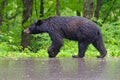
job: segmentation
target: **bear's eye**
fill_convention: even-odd
[[[42,24],[42,20],[38,20],[36,23],[36,26],[38,26]]]

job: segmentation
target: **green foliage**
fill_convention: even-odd
[[[30,46],[30,50],[33,52],[37,52],[37,51],[45,48],[49,46],[51,43],[49,35],[44,33],[45,34],[32,35],[31,45]],[[45,42],[45,43],[44,44],[44,42]]]
[[[104,38],[105,40],[106,46],[108,50],[108,55],[113,56],[120,56],[120,52],[119,48],[120,42],[119,37],[120,39],[120,22],[116,23],[118,24],[114,23],[110,24],[112,25],[108,24],[102,25],[105,26],[101,28],[103,31]]]
[[[114,21],[116,21],[120,18],[117,17],[120,15],[120,8],[119,4],[120,6],[120,1],[116,0],[102,0],[102,7],[100,13],[100,17],[104,20],[113,22],[112,21],[116,22]]]
[[[63,4],[63,6],[61,6],[63,9],[66,6],[67,7],[73,10],[73,11],[80,11],[81,12],[83,9],[84,0],[61,0],[61,4]],[[65,5],[65,6],[64,6]]]

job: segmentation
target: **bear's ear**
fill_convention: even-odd
[[[37,25],[41,25],[42,24],[42,20],[38,20],[36,23]]]

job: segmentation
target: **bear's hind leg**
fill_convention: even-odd
[[[89,44],[87,41],[85,42],[78,43],[78,45],[79,51],[77,52],[79,52],[78,55],[74,55],[71,57],[76,58],[83,58],[85,56],[85,52]]]
[[[107,52],[104,46],[104,44],[102,40],[103,39],[100,39],[96,40],[96,41],[92,43],[95,48],[99,51],[101,55],[99,56],[96,57],[98,58],[104,58],[105,57]]]

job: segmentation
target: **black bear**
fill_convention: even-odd
[[[66,39],[74,40],[78,41],[78,55],[73,55],[74,58],[83,58],[85,54],[85,52],[89,44],[92,43],[95,48],[100,52],[100,56],[96,56],[99,58],[103,58],[105,57],[107,52],[104,46],[104,45],[101,32],[97,24],[96,24],[90,20],[87,19],[83,17],[73,16],[68,17],[66,16],[62,17],[58,16],[52,16],[54,17],[50,17],[46,19],[40,20],[39,20],[36,22],[32,24],[26,29],[24,31],[25,33],[30,34],[36,34],[46,32],[48,33],[52,41],[52,43],[50,47],[48,49],[48,53],[50,58],[52,58],[56,57],[56,56],[60,50],[61,46],[62,48],[63,42],[63,38],[68,38]]]

